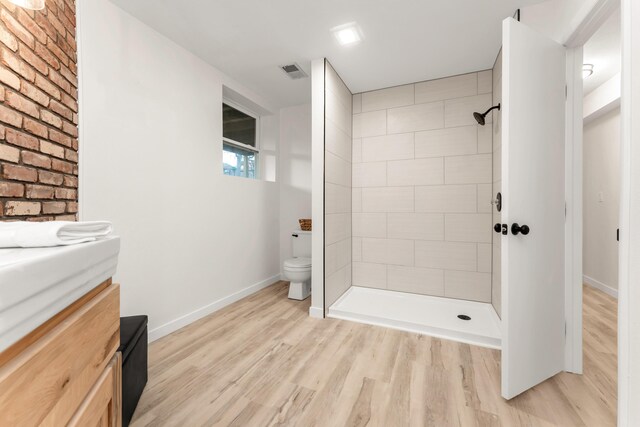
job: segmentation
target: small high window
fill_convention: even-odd
[[[259,117],[247,110],[237,105],[227,101],[223,101],[223,173],[226,175],[250,178],[258,178],[259,136]]]

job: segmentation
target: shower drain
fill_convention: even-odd
[[[461,314],[457,316],[459,319],[467,321],[472,319],[471,318],[471,317],[467,315]]]

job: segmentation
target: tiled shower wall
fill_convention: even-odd
[[[493,194],[496,195],[501,191],[501,113],[494,110],[493,115]],[[497,313],[501,318],[501,238],[497,236],[493,240],[493,254],[492,295],[491,302]],[[502,51],[500,51],[493,69],[493,98],[494,106],[502,102]],[[494,205],[493,210],[493,223],[502,223],[501,216]]]
[[[479,72],[359,94],[353,97],[353,285],[487,302],[491,302],[492,232],[492,135],[490,122],[484,127],[477,125],[472,115],[474,111],[485,112],[492,104],[492,70]]]
[[[351,204],[352,132],[352,94],[329,63],[325,60],[325,303],[327,308],[334,303],[351,285],[352,267],[351,263],[352,229]]]

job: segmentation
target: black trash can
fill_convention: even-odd
[[[120,346],[118,350],[122,353],[122,427],[128,427],[148,379],[148,374],[147,370],[148,360],[147,354],[148,348],[147,326],[148,318],[145,314],[139,316],[121,317],[120,322]]]

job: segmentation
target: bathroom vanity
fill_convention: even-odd
[[[120,426],[121,362],[119,353],[120,303],[119,286],[110,280],[116,269],[120,242],[117,237],[68,247],[24,249],[0,249],[0,426],[21,425]]]

